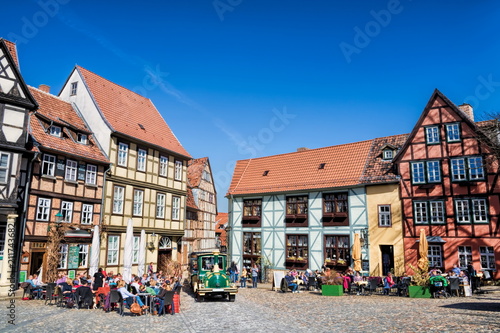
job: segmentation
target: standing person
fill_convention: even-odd
[[[95,291],[99,288],[103,286],[103,282],[105,277],[103,273],[102,272],[102,268],[98,268],[98,271],[94,274],[93,279],[93,290]]]
[[[152,275],[154,271],[153,270],[153,262],[150,262],[149,266],[148,264],[148,275],[150,276]]]
[[[467,266],[467,273],[469,281],[472,291],[473,294],[477,286],[476,285],[477,281],[476,278],[477,274],[476,271],[471,263],[470,262]]]
[[[252,288],[257,288],[257,284],[259,272],[259,268],[258,267],[255,263],[251,269],[252,283]]]
[[[240,287],[242,288],[246,288],[247,272],[246,268],[244,266],[240,276]]]
[[[230,266],[228,270],[229,276],[230,274],[230,279],[232,283],[235,283],[236,266],[236,265],[234,261],[232,261]]]

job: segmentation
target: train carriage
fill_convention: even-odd
[[[234,302],[238,291],[236,285],[232,283],[226,271],[228,267],[227,258],[227,254],[221,254],[217,251],[206,253],[193,253],[191,257],[190,267],[191,273],[191,285],[198,301],[202,302],[206,298],[219,297]]]

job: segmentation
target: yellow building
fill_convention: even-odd
[[[184,233],[184,227],[187,190],[187,164],[191,157],[182,146],[158,111],[150,100],[103,78],[77,65],[61,90],[60,97],[73,103],[77,107],[92,130],[101,148],[107,155],[112,165],[106,176],[103,200],[104,204],[100,258],[100,264],[106,271],[123,272],[123,262],[126,230],[129,219],[133,221],[134,232],[132,258],[132,273],[137,273],[139,269],[147,273],[146,266],[152,261],[154,270],[158,270],[158,264],[170,259],[178,260],[178,245]],[[139,258],[140,248],[140,234],[143,229],[146,234],[146,258]],[[145,259],[145,266],[138,267],[140,259]]]

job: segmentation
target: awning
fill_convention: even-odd
[[[80,238],[90,238],[93,236],[86,230],[69,230],[65,232],[65,237],[66,237],[75,238],[73,237]]]
[[[427,236],[427,242],[430,243],[446,243],[445,239],[444,241],[440,236]],[[419,238],[418,240],[417,238],[416,243],[420,242]]]

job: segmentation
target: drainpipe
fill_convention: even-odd
[[[109,168],[105,170],[103,177],[103,186],[101,203],[100,212],[99,227],[101,234],[103,231],[103,226],[104,211],[104,206],[106,194],[107,181],[106,183],[107,174],[111,169],[113,165],[113,163],[110,163],[108,167]]]

